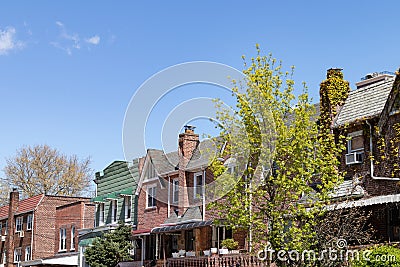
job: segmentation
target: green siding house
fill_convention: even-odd
[[[117,227],[119,222],[121,221],[131,225],[132,229],[136,229],[137,219],[137,197],[135,194],[139,177],[139,159],[136,159],[131,162],[123,161],[114,161],[102,171],[95,174],[96,192],[96,196],[90,200],[96,204],[95,221],[95,227],[90,229],[81,229],[79,232],[79,267],[89,267],[85,261],[84,252],[86,248],[91,245],[96,238],[100,238],[106,232],[111,231]]]
[[[134,160],[133,162],[119,161],[115,161],[112,163],[101,172],[97,172],[95,182],[97,186],[96,191],[96,197],[91,200],[97,204],[96,211],[95,225],[98,227],[117,224],[121,221],[132,224],[132,226],[136,227],[137,217],[136,200],[135,192],[139,175],[138,160]]]

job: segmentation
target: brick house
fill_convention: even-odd
[[[400,241],[400,189],[399,185],[400,177],[399,165],[400,161],[399,153],[400,143],[400,97],[399,92],[400,76],[385,72],[369,74],[356,84],[357,88],[349,93],[342,106],[334,107],[338,111],[333,122],[334,133],[343,135],[347,137],[346,151],[342,154],[340,170],[346,172],[344,183],[338,187],[333,197],[337,199],[348,199],[337,207],[342,208],[354,206],[362,208],[372,212],[371,222],[377,232],[376,237],[379,241],[384,242]],[[329,100],[321,101],[320,105],[329,105]],[[328,70],[328,76],[330,71],[341,71],[339,70]]]
[[[149,149],[146,156],[140,162],[140,178],[136,193],[138,197],[138,214],[137,229],[133,231],[136,247],[135,260],[139,261],[154,260],[172,257],[172,253],[184,250],[193,252],[198,256],[203,255],[203,251],[213,247],[219,248],[222,240],[228,238],[238,239],[240,248],[245,248],[245,238],[243,233],[234,232],[223,225],[214,224],[213,212],[206,209],[205,186],[214,180],[213,174],[208,168],[211,153],[222,146],[214,144],[219,140],[211,140],[199,141],[199,135],[194,133],[194,126],[185,126],[184,133],[179,134],[178,145],[178,150],[167,154],[160,150]]]
[[[23,200],[19,200],[19,191],[13,190],[10,194],[9,206],[0,207],[1,242],[0,251],[2,256],[0,260],[1,266],[7,267],[16,266],[54,265],[77,266],[77,261],[78,257],[70,245],[63,250],[59,250],[59,240],[60,226],[69,226],[70,232],[65,238],[65,242],[77,244],[77,237],[74,235],[78,229],[87,225],[93,224],[93,218],[94,208],[87,198],[43,195],[39,195],[29,198]],[[64,209],[66,205],[75,205],[80,207],[80,209],[70,210],[67,217],[65,213],[59,211]],[[70,225],[75,227],[72,233]]]
[[[137,200],[134,193],[136,189],[139,175],[139,170],[138,168],[139,160],[137,159],[131,162],[121,161],[114,161],[102,171],[95,174],[96,192],[96,196],[90,200],[96,205],[94,214],[95,222],[94,227],[88,227],[79,231],[79,266],[86,266],[84,255],[85,248],[91,244],[95,238],[101,237],[104,232],[111,231],[117,227],[119,222],[121,221],[131,225],[132,229],[136,229],[137,217]]]

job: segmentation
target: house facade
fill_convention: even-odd
[[[131,162],[123,161],[114,161],[102,171],[95,174],[96,192],[96,196],[90,200],[95,204],[95,213],[93,217],[95,221],[94,227],[87,228],[79,230],[79,266],[87,266],[84,256],[85,248],[91,244],[95,238],[101,237],[106,231],[111,231],[117,227],[119,222],[123,222],[132,226],[132,229],[136,229],[137,219],[137,199],[135,193],[139,175],[139,170],[138,168],[139,160],[137,159]]]
[[[0,249],[1,255],[0,264],[5,267],[18,266],[50,265],[73,266],[77,266],[78,255],[70,247],[60,251],[58,240],[60,232],[59,225],[74,225],[76,231],[85,225],[93,224],[94,207],[90,202],[90,198],[38,195],[27,199],[19,200],[19,191],[15,190],[10,193],[10,198],[9,205],[0,207],[1,243]],[[76,210],[67,217],[56,211],[66,205],[71,205],[75,203],[80,203],[81,209]],[[78,240],[74,238],[75,245]],[[72,217],[77,218],[72,221]],[[64,258],[68,258],[67,262]]]
[[[400,144],[400,97],[399,93],[400,75],[386,72],[369,74],[356,84],[356,89],[350,92],[341,106],[334,107],[337,112],[333,122],[333,129],[337,136],[342,135],[346,137],[346,148],[341,158],[340,170],[346,173],[344,182],[337,191],[335,196],[339,199],[348,199],[338,207],[358,207],[371,212],[370,220],[376,231],[376,239],[381,242],[400,241],[400,189],[399,185],[400,177],[400,156],[399,152]],[[322,101],[320,105],[329,105],[329,101]],[[339,70],[328,70],[328,74],[333,71],[341,72]]]
[[[241,249],[245,248],[245,235],[241,232],[235,232],[221,224],[216,223],[213,211],[207,210],[205,186],[215,180],[209,168],[210,152],[215,151],[219,146],[215,145],[215,140],[199,141],[199,135],[194,132],[194,126],[185,126],[185,131],[178,136],[178,150],[167,154],[160,150],[149,149],[146,156],[141,160],[140,167],[141,173],[136,194],[138,198],[138,216],[137,229],[132,232],[136,247],[135,260],[142,262],[170,258],[175,253],[184,251],[197,256],[203,256],[205,251],[214,248],[220,248],[220,244],[223,239],[234,238],[239,241],[239,245]]]

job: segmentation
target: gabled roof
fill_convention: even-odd
[[[18,208],[16,213],[25,213],[34,210],[38,205],[44,196],[45,195],[41,194],[36,196],[35,196],[19,201],[19,203]],[[4,218],[8,217],[9,206],[8,205],[0,207],[0,218]]]
[[[386,103],[393,86],[394,77],[387,77],[387,79],[362,87],[362,88],[351,91],[343,106],[340,110],[336,118],[335,123],[336,127],[345,125],[347,123],[351,123],[361,119],[366,119],[376,117],[380,115]]]

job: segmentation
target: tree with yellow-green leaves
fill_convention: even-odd
[[[46,145],[36,145],[32,147],[28,146],[17,150],[16,156],[6,159],[6,165],[4,169],[5,177],[5,183],[11,186],[19,189],[24,197],[29,197],[40,194],[44,194],[66,196],[74,196],[87,195],[92,176],[92,170],[90,167],[90,159],[88,158],[81,160],[75,155],[70,156],[63,154],[59,151]]]
[[[228,143],[219,159],[235,158],[236,168],[228,172],[222,160],[214,160],[210,165],[217,180],[236,181],[230,191],[220,200],[209,205],[219,211],[219,217],[224,219],[224,223],[235,229],[246,229],[249,234],[249,246],[255,253],[267,244],[276,250],[283,249],[300,251],[311,248],[316,242],[314,227],[317,222],[316,218],[323,212],[321,207],[329,202],[329,194],[343,179],[337,168],[339,163],[338,159],[343,147],[336,145],[333,133],[319,126],[315,106],[311,102],[304,84],[300,94],[294,95],[295,84],[292,78],[293,68],[286,72],[282,70],[282,64],[271,56],[263,56],[257,46],[257,55],[247,63],[245,58],[245,81],[234,81],[233,91],[237,100],[237,106],[227,110],[221,103],[217,102],[218,110],[217,116],[221,126],[221,137]]]

